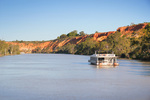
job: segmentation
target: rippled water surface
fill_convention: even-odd
[[[144,62],[133,60],[124,60],[122,59],[118,60],[120,65],[117,67],[110,67],[100,68],[94,65],[90,65],[88,62],[89,56],[74,55],[60,54],[23,54],[25,55],[20,55],[0,57],[0,100],[150,100],[150,62]]]

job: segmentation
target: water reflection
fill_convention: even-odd
[[[126,67],[130,69],[127,71],[133,74],[139,75],[150,76],[150,62],[139,61],[137,60],[121,60],[120,63],[120,67]]]
[[[96,68],[99,69],[107,69],[112,68],[116,68],[118,66],[103,66],[97,65]]]
[[[136,65],[134,69],[135,69],[136,74],[141,75],[150,76],[150,63],[141,62],[141,64],[137,65]]]
[[[94,65],[89,63],[90,66],[95,69],[109,69],[118,67],[120,66],[105,66],[107,65],[103,66],[99,65]]]
[[[139,75],[150,76],[150,62],[147,62],[135,60],[131,60],[125,59],[126,60],[121,59],[117,61],[119,61],[119,66],[106,66],[92,65],[93,68],[102,69],[109,69],[118,67],[121,68],[128,68],[128,70],[127,71],[132,74]]]

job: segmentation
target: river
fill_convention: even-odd
[[[94,65],[90,65],[88,62],[89,56],[78,55],[62,54],[25,54],[21,55],[8,56],[0,57],[0,100],[150,100],[150,62],[143,62],[135,60],[120,59],[118,60],[120,65],[116,67],[108,67],[100,68]]]

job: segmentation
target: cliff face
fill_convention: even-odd
[[[41,43],[40,42],[38,43],[33,43],[27,42],[26,44],[26,41],[22,43],[14,42],[5,42],[12,45],[18,45],[19,46],[19,50],[22,52],[28,53],[32,53],[33,50],[37,48],[44,49],[48,49],[49,52],[53,52],[54,50],[57,51],[57,48],[60,47],[61,47],[70,43],[71,44],[77,44],[82,42],[86,40],[85,39],[89,36],[87,35],[85,36],[81,36],[70,39],[69,38],[65,39],[62,41],[57,40],[49,41]]]
[[[116,30],[122,33],[122,35],[131,36],[132,33],[134,32],[138,32],[142,29],[146,27],[148,24],[149,23],[144,23],[136,25],[122,27],[120,27]]]
[[[47,45],[51,42],[38,43],[39,44],[29,43],[25,43],[11,42],[5,42],[12,45],[18,45],[19,46],[19,50],[22,52],[29,53],[33,52],[31,51],[38,47],[40,47],[42,49],[46,47],[47,47]]]
[[[108,32],[96,33],[93,35],[93,39],[97,41],[103,41],[105,39],[111,34],[115,33],[117,31],[112,31]]]
[[[41,42],[36,43],[28,42],[29,43],[24,42],[20,43],[16,42],[6,42],[9,44],[15,45],[19,45],[19,48],[21,52],[30,53],[32,53],[33,50],[37,48],[44,49],[46,49],[50,51],[51,52],[55,51],[53,50],[57,51],[57,48],[60,47],[61,47],[70,43],[71,44],[77,44],[83,42],[84,42],[87,37],[91,37],[92,36],[92,38],[98,42],[100,42],[107,38],[110,34],[113,34],[117,31],[111,31],[109,32],[96,33],[92,35],[79,36],[78,36],[74,38],[67,38],[62,41],[57,40],[57,39],[52,41],[48,41],[40,43]],[[116,30],[119,32],[120,32],[123,34],[121,35],[132,36],[133,33],[135,32],[139,33],[137,32],[141,32],[139,31],[147,26],[145,25],[148,25],[148,23],[144,23],[142,24],[134,25],[130,26],[120,27]]]

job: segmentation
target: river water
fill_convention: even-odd
[[[150,62],[143,62],[135,60],[131,60],[121,59],[118,60],[120,65],[117,67],[110,67],[100,68],[94,65],[90,65],[88,62],[89,56],[78,55],[62,54],[23,54],[25,55],[20,55],[0,57],[0,100],[150,100]]]

